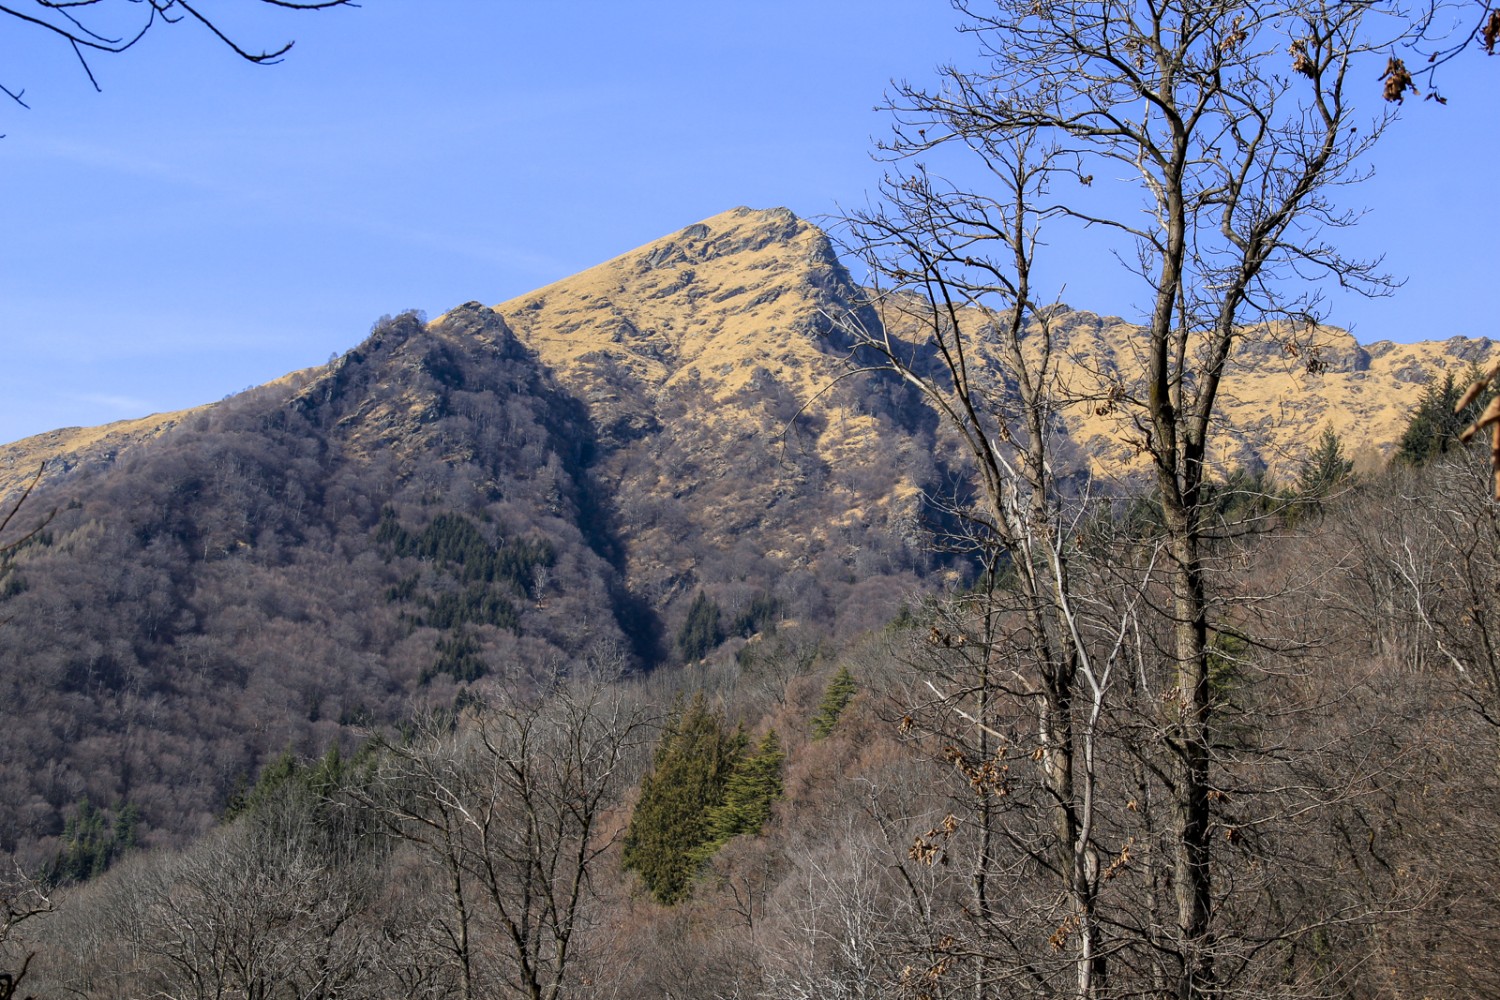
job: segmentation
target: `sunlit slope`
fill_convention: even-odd
[[[1361,347],[1347,331],[1334,327],[1296,328],[1275,326],[1243,330],[1218,395],[1209,460],[1217,477],[1237,468],[1264,468],[1282,485],[1292,482],[1325,428],[1332,428],[1358,466],[1369,469],[1389,461],[1422,394],[1451,373],[1460,386],[1468,381],[1471,368],[1488,364],[1499,346],[1487,339],[1458,337],[1412,344],[1379,343]],[[1138,445],[1143,439],[1144,414],[1139,404],[1146,343],[1142,329],[1123,320],[1060,308],[1052,320],[1057,393],[1072,402],[1064,407],[1065,451],[1099,479],[1114,480],[1144,471],[1147,460]],[[997,366],[993,350],[983,349],[980,356]]]
[[[820,230],[781,209],[758,211],[741,208],[705,220],[563,281],[499,305],[519,335],[570,383],[582,388],[608,436],[623,440],[657,429],[660,406],[681,389],[706,401],[692,416],[702,446],[718,441],[769,388],[830,421],[811,445],[832,467],[878,450],[874,418],[817,398],[847,367],[845,341],[830,331],[862,302]],[[1237,467],[1264,467],[1281,482],[1292,480],[1325,426],[1339,434],[1347,453],[1367,469],[1390,459],[1413,409],[1430,383],[1451,373],[1462,382],[1472,366],[1489,363],[1497,344],[1485,338],[1454,337],[1411,344],[1384,342],[1363,346],[1341,328],[1245,329],[1219,396],[1211,461],[1220,476]],[[1145,470],[1133,398],[1146,351],[1141,328],[1121,318],[1059,308],[1053,319],[1055,387],[1065,400],[1058,454],[1104,481],[1126,478]],[[1002,379],[997,352],[981,344],[977,355]],[[732,447],[716,460],[733,462]]]
[[[863,301],[821,230],[783,209],[735,209],[704,220],[586,271],[496,306],[523,342],[584,399],[609,454],[630,453],[637,458],[613,463],[619,486],[656,495],[676,495],[745,469],[745,449],[756,451],[764,487],[726,497],[718,522],[702,526],[727,538],[762,519],[765,505],[805,477],[810,459],[824,471],[848,470],[833,482],[884,472],[887,489],[877,498],[844,491],[842,524],[859,524],[870,507],[904,506],[917,492],[921,473],[890,464],[890,452],[914,445],[880,433],[881,415],[910,425],[909,401],[869,400],[869,390],[824,392],[846,369],[846,343],[834,328]],[[1493,357],[1497,345],[1484,337],[1360,345],[1344,330],[1324,326],[1312,331],[1246,330],[1225,382],[1211,459],[1217,472],[1262,465],[1281,481],[1291,478],[1325,426],[1340,434],[1348,453],[1368,468],[1388,459],[1425,388],[1451,371],[1458,380]],[[1102,479],[1125,478],[1144,469],[1131,396],[1145,349],[1140,329],[1123,318],[1060,308],[1054,322],[1057,387],[1078,402],[1065,407],[1059,454]],[[13,495],[45,460],[53,481],[114,462],[126,451],[164,434],[208,406],[86,428],[63,428],[0,446],[0,496]],[[788,544],[827,542],[827,526],[806,524],[788,536]],[[365,432],[389,443],[390,425],[378,432],[373,423]],[[1114,387],[1126,404],[1102,405]],[[277,382],[311,380],[312,373],[295,373]],[[997,366],[995,354],[981,346],[978,356]]]
[[[69,427],[46,432],[0,446],[0,497],[12,496],[29,482],[43,463],[47,465],[46,478],[50,481],[70,474],[81,466],[100,466],[110,464],[123,452],[145,441],[152,440],[176,426],[196,411],[189,409],[114,422],[97,427]]]
[[[31,481],[42,464],[46,465],[42,482],[53,486],[86,470],[107,468],[127,452],[142,444],[156,440],[195,416],[208,414],[218,403],[211,403],[181,410],[158,413],[96,426],[61,428],[0,445],[0,498],[13,497]],[[267,383],[262,389],[277,386],[296,387],[310,377],[311,369],[293,372]]]
[[[858,307],[860,296],[820,230],[784,209],[762,211],[740,208],[718,215],[545,288],[496,306],[516,333],[588,407],[600,433],[602,473],[613,487],[628,543],[631,585],[661,595],[690,590],[704,576],[703,555],[685,551],[683,533],[701,533],[707,550],[728,559],[769,558],[789,570],[852,573],[869,549],[910,548],[919,514],[919,483],[932,476],[930,446],[913,437],[908,404],[865,382],[826,391],[845,367],[845,350],[832,321]]]

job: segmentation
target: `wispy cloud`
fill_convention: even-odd
[[[84,404],[124,415],[135,415],[152,412],[154,405],[152,401],[143,398],[121,395],[89,393],[69,394],[69,398]]]
[[[206,171],[199,172],[186,169],[179,163],[115,145],[94,143],[54,137],[33,139],[25,154],[46,158],[63,163],[166,181],[214,190],[222,189],[224,185]]]

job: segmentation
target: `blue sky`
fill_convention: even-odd
[[[68,48],[0,17],[0,84],[25,88],[31,111],[0,103],[0,358],[0,442],[66,425],[99,423],[207,402],[353,347],[380,315],[414,307],[434,314],[468,299],[498,303],[735,205],[786,206],[813,220],[864,200],[881,173],[868,151],[887,124],[873,109],[891,78],[928,79],[940,61],[965,61],[971,50],[945,0],[763,0],[755,5],[577,0],[562,6],[487,0],[368,0],[358,9],[288,15],[240,2],[218,4],[239,39],[263,47],[297,39],[284,63],[269,68],[243,64],[188,22],[151,33],[134,51],[93,62],[103,93],[95,93]],[[1358,253],[1387,253],[1387,268],[1408,281],[1390,300],[1334,299],[1330,317],[1365,341],[1497,333],[1487,289],[1494,283],[1500,200],[1486,193],[1496,161],[1500,63],[1472,53],[1445,76],[1448,107],[1413,102],[1371,159],[1378,177],[1349,194],[1371,212],[1343,241]],[[1106,261],[1088,261],[1085,247],[1053,246],[1078,271],[1057,278],[1070,305],[1129,316],[1136,294]]]

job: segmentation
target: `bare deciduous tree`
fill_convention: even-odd
[[[1448,103],[1437,86],[1438,75],[1449,62],[1474,48],[1483,48],[1486,55],[1493,55],[1500,40],[1500,7],[1492,6],[1490,0],[1430,0],[1425,4],[1416,5],[1408,14],[1415,26],[1409,48],[1421,59],[1415,70],[1408,68],[1404,59],[1391,55],[1381,79],[1385,100],[1401,104],[1408,93],[1441,104]],[[1416,86],[1419,79],[1423,82],[1425,93]]]
[[[205,11],[197,0],[131,0],[123,4],[117,0],[14,0],[0,6],[1,14],[70,48],[95,89],[100,89],[89,59],[94,56],[122,53],[134,47],[154,28],[187,20],[199,24],[241,59],[258,64],[276,63],[294,46],[292,41],[259,51],[245,46],[222,26],[222,14]],[[268,6],[296,10],[317,10],[345,6],[358,7],[356,0],[257,0]],[[22,107],[26,107],[23,90],[0,85],[0,91]]]
[[[1051,814],[1050,849],[1028,839],[1033,858],[1072,900],[1053,939],[1074,955],[1078,997],[1104,994],[1107,945],[1095,912],[1102,886],[1130,862],[1130,842],[1099,839],[1099,730],[1129,724],[1162,831],[1147,917],[1120,928],[1150,938],[1153,992],[1187,999],[1221,989],[1217,960],[1233,936],[1216,882],[1215,804],[1223,777],[1212,675],[1226,612],[1218,605],[1208,561],[1215,524],[1208,465],[1217,400],[1232,374],[1237,343],[1261,337],[1301,351],[1317,301],[1304,280],[1325,276],[1375,294],[1387,286],[1373,264],[1346,259],[1324,234],[1354,221],[1332,198],[1338,187],[1360,179],[1358,163],[1385,123],[1357,119],[1345,85],[1356,59],[1369,50],[1366,2],[958,2],[984,58],[980,69],[944,68],[937,89],[900,85],[888,103],[897,125],[881,150],[897,165],[876,208],[850,216],[851,241],[876,283],[872,305],[881,315],[837,318],[854,341],[856,370],[890,372],[915,387],[958,437],[977,471],[977,494],[959,508],[997,585],[952,627],[934,624],[930,642],[966,662],[963,677],[931,692],[978,736],[953,748],[954,763],[981,788],[1020,741],[991,714],[1020,698],[1035,704],[1036,808]],[[1058,372],[1059,314],[1035,289],[1037,248],[1069,223],[1108,228],[1130,249],[1121,257],[1148,297],[1135,351],[1141,368],[1066,383]],[[1122,436],[1148,459],[1159,533],[1118,570],[1129,597],[1123,603],[1077,581],[1079,485],[1055,445],[1085,406],[1096,416],[1118,413]],[[976,158],[988,188],[973,190],[944,181],[924,161],[960,152]],[[985,913],[983,874],[976,874],[974,907]],[[984,849],[976,872],[994,865]]]
[[[627,703],[620,690],[585,685],[564,688],[541,700],[507,694],[490,706],[465,713],[450,733],[431,733],[429,739],[385,747],[373,805],[384,813],[395,833],[416,847],[446,888],[446,911],[434,933],[459,981],[461,997],[495,996],[498,990],[536,1000],[554,1000],[564,989],[583,955],[579,935],[590,908],[590,881],[597,864],[616,840],[602,829],[602,820],[630,779],[636,749],[647,737],[644,717]]]
[[[18,991],[29,970],[33,955],[18,938],[17,929],[20,925],[52,911],[53,905],[49,895],[37,881],[27,876],[18,869],[0,878],[0,1000],[11,1000],[22,995]]]
[[[157,969],[159,996],[184,1000],[224,996],[322,998],[342,997],[367,980],[376,941],[365,929],[377,902],[379,886],[376,874],[382,854],[356,824],[336,822],[348,816],[303,791],[287,786],[243,821],[210,835],[167,869],[145,917],[144,949]]]

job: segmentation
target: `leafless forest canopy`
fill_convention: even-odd
[[[180,847],[128,851],[105,872],[76,884],[10,885],[12,913],[49,909],[8,929],[6,959],[37,996],[210,996],[545,995],[553,984],[580,996],[1038,996],[1066,992],[1073,980],[1067,900],[1055,891],[1056,852],[1033,693],[1017,688],[1001,664],[983,679],[984,644],[1022,645],[1002,581],[912,606],[896,623],[855,641],[817,642],[791,627],[728,643],[701,666],[624,679],[568,660],[571,678],[483,679],[471,685],[464,709],[412,714],[404,729],[371,728],[367,750],[335,761],[302,755],[240,798],[236,816]],[[1489,898],[1495,860],[1497,669],[1490,609],[1500,568],[1500,538],[1483,461],[1463,454],[1417,470],[1400,469],[1341,490],[1291,519],[1268,514],[1265,530],[1218,545],[1214,577],[1246,610],[1216,633],[1213,828],[1219,973],[1226,996],[1480,996],[1498,988],[1486,957],[1500,932]],[[693,692],[756,740],[774,729],[787,753],[768,821],[694,862],[690,894],[663,906],[621,864],[621,849],[660,735]],[[1098,731],[1094,845],[1101,870],[1102,959],[1123,996],[1147,993],[1169,959],[1155,941],[1170,883],[1162,772],[1150,734],[1163,713],[1149,666],[1164,621],[1143,615],[1126,638],[1140,685]],[[1118,564],[1139,565],[1138,539],[1109,534],[1094,543],[1081,593],[1102,622],[1122,613]],[[816,739],[833,676],[844,670],[856,691]]]

